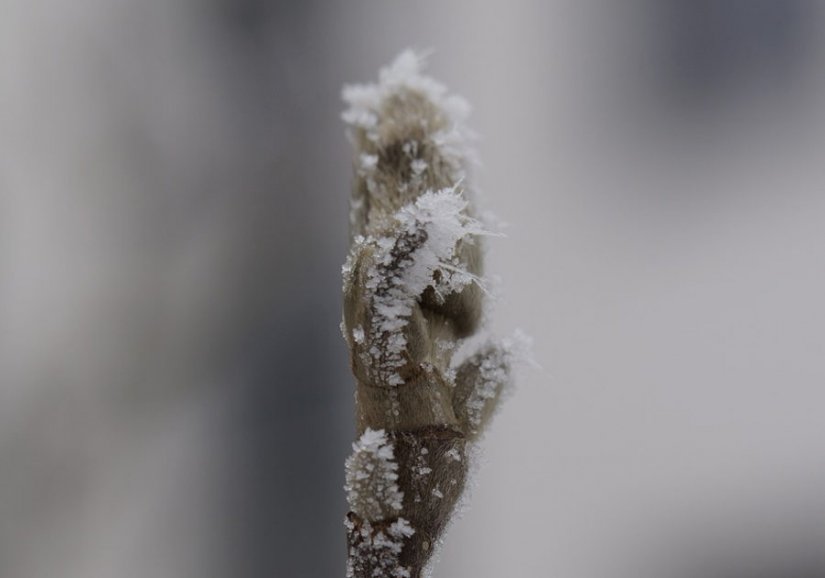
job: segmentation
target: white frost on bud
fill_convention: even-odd
[[[478,216],[473,189],[462,191],[475,156],[470,146],[473,136],[464,124],[470,108],[462,98],[449,94],[444,86],[422,73],[424,58],[409,49],[381,71],[377,83],[344,86],[343,97],[348,106],[342,116],[355,151],[355,180],[351,204],[351,250],[342,270],[348,325],[344,327],[360,387],[404,385],[408,375],[450,386],[445,394],[469,440],[466,448],[432,452],[423,447],[400,464],[405,480],[411,479],[407,497],[401,490],[392,441],[384,431],[367,429],[353,447],[354,451],[346,464],[346,492],[352,514],[347,519],[349,546],[348,576],[362,578],[422,576],[421,561],[406,557],[408,568],[399,563],[406,541],[415,531],[401,515],[415,519],[428,565],[436,558],[444,534],[428,535],[433,529],[416,512],[437,503],[448,517],[464,468],[474,468],[477,438],[509,384],[522,340],[487,341],[482,348],[470,348],[470,338],[457,350],[455,339],[466,330],[457,323],[450,331],[449,315],[433,324],[427,312],[443,305],[446,313],[467,316],[467,330],[475,332],[480,312],[482,326],[487,316],[474,290],[447,300],[474,282],[487,294],[487,287],[472,271],[480,271],[481,251],[476,236],[491,235],[490,219]],[[364,420],[371,425],[399,429],[399,414],[412,409],[399,402],[401,391],[391,386],[386,392],[389,422]],[[440,388],[432,387],[433,421],[445,422]],[[402,509],[405,496],[409,511]],[[426,327],[417,323],[423,315]]]
[[[390,518],[401,511],[403,495],[397,484],[398,476],[397,472],[398,466],[394,459],[394,450],[384,431],[367,429],[353,445],[353,454],[346,460],[346,481],[345,488],[350,509],[365,520],[375,521]]]
[[[382,104],[389,98],[403,90],[411,90],[422,94],[446,114],[451,121],[450,130],[435,134],[435,140],[447,146],[453,146],[459,149],[463,148],[463,141],[470,135],[463,124],[470,112],[470,106],[464,98],[448,93],[445,86],[431,77],[422,74],[425,62],[424,57],[410,49],[406,49],[390,65],[380,70],[378,83],[345,85],[342,91],[342,98],[350,107],[342,113],[342,118],[348,125],[369,131],[377,125]],[[457,156],[462,154],[464,150],[455,150]],[[375,140],[379,137],[375,135],[371,140]]]
[[[426,58],[412,50],[405,50],[391,64],[380,71],[378,81],[373,83],[345,85],[341,96],[348,106],[341,117],[348,126],[348,134],[356,149],[356,169],[363,181],[363,188],[353,191],[350,216],[353,234],[363,234],[372,203],[370,199],[380,198],[382,204],[392,197],[400,200],[408,194],[412,197],[421,194],[427,172],[437,177],[437,181],[451,186],[467,178],[467,166],[477,161],[471,143],[475,137],[465,124],[471,108],[462,97],[449,93],[444,85],[423,73]],[[408,175],[399,170],[407,161]],[[402,150],[391,152],[397,145]],[[398,152],[407,160],[398,159]]]
[[[459,462],[461,461],[461,456],[459,452],[456,448],[450,448],[445,454],[446,456],[454,461]]]
[[[414,535],[415,531],[406,519],[400,517],[383,531],[373,527],[369,521],[365,521],[358,530],[349,520],[345,521],[345,525],[350,533],[354,535],[347,562],[347,578],[357,576],[365,575],[365,570],[370,569],[373,576],[377,577],[400,578],[411,578],[410,568],[401,566],[399,560],[406,539]]]
[[[483,426],[483,422],[489,418],[490,408],[500,406],[500,398],[508,395],[512,387],[514,370],[531,359],[532,340],[521,331],[516,331],[512,336],[500,339],[487,337],[480,346],[475,343],[461,349],[451,362],[454,367],[469,363],[476,368],[472,390],[466,400],[464,407],[472,432],[477,433]],[[475,350],[472,355],[466,356],[471,348]],[[492,402],[496,405],[488,407]]]
[[[391,385],[400,385],[404,383],[397,371],[405,364],[406,340],[401,330],[406,326],[419,297],[430,286],[440,298],[459,291],[472,282],[481,282],[475,276],[464,270],[456,255],[456,248],[459,241],[487,233],[480,222],[466,215],[467,199],[454,187],[421,195],[415,202],[401,208],[394,216],[394,237],[367,238],[364,242],[375,247],[375,264],[367,273],[366,289],[372,294],[372,305],[374,312],[369,330],[370,343],[385,342],[386,348],[374,348],[371,366],[377,371],[379,379]]]

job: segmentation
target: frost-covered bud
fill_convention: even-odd
[[[356,177],[351,206],[352,236],[368,234],[371,227],[380,226],[381,218],[412,202],[423,192],[455,185],[466,177],[467,166],[474,156],[468,144],[473,134],[464,125],[470,107],[462,97],[448,93],[443,85],[422,73],[423,59],[412,50],[405,50],[389,66],[382,69],[377,83],[344,86],[342,95],[349,107],[342,115],[356,150]]]
[[[456,372],[456,385],[453,395],[453,403],[456,414],[471,439],[480,435],[499,404],[499,400],[511,387],[513,368],[522,365],[529,357],[530,339],[521,332],[517,332],[511,337],[500,339],[491,338],[474,353],[464,360],[455,357],[453,361]]]
[[[365,520],[376,521],[394,517],[401,510],[403,495],[398,486],[398,466],[394,459],[393,445],[388,441],[385,431],[367,429],[353,445],[353,454],[346,460],[346,481],[345,488],[350,509]]]
[[[463,356],[465,363],[454,363],[458,351],[475,339],[484,318],[482,236],[489,234],[489,227],[479,219],[468,169],[475,162],[465,121],[469,108],[465,101],[422,72],[422,57],[407,50],[380,72],[378,82],[344,87],[343,97],[348,106],[343,115],[354,150],[354,183],[351,202],[351,248],[343,270],[344,310],[342,332],[350,350],[350,361],[356,380],[357,431],[361,434],[346,465],[346,488],[350,509],[346,521],[349,551],[348,576],[355,578],[421,578],[437,550],[464,489],[473,446],[509,381],[514,351],[508,342],[497,342]]]
[[[351,326],[356,371],[376,385],[397,386],[405,383],[404,370],[411,358],[410,346],[420,345],[421,337],[410,333],[409,322],[422,298],[434,307],[447,304],[451,296],[458,295],[473,283],[480,283],[478,277],[466,268],[458,253],[460,246],[473,243],[474,238],[487,233],[481,224],[466,213],[468,202],[462,193],[456,187],[424,193],[414,202],[397,211],[381,235],[359,239],[347,268],[351,279],[345,281],[346,296],[350,305],[344,328]],[[464,325],[472,325],[478,313],[465,310],[453,317]],[[361,276],[360,283],[353,283],[353,268]],[[457,304],[451,300],[450,304],[457,313]]]

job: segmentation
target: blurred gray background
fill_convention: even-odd
[[[489,435],[470,510],[452,527],[436,577],[810,578],[825,575],[825,269],[825,130],[824,13],[821,3],[802,0],[436,1],[268,2],[261,0],[0,0],[0,575],[4,578],[329,577],[344,574],[343,463],[353,436],[352,381],[340,332],[340,265],[346,255],[350,152],[339,117],[341,84],[369,80],[403,48],[433,49],[430,72],[472,102],[483,167],[474,176],[490,207],[509,223],[508,238],[491,243],[488,269],[505,280],[496,319],[502,332],[521,327],[533,336],[540,370],[528,372]]]

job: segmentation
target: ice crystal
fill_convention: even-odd
[[[384,431],[367,429],[353,445],[353,454],[346,460],[346,481],[345,488],[350,509],[364,519],[374,521],[393,517],[401,510],[403,495],[397,484],[398,476],[397,472],[398,466],[394,459],[394,450]]]
[[[375,199],[381,199],[378,205],[391,204],[391,199],[409,201],[424,191],[426,174],[437,175],[440,183],[452,185],[465,179],[467,165],[475,160],[475,154],[470,144],[474,136],[465,123],[470,107],[462,97],[448,93],[442,84],[422,73],[425,64],[423,56],[407,49],[379,73],[378,83],[346,85],[341,94],[348,107],[341,115],[348,127],[350,138],[357,147],[356,170],[363,183],[363,187],[356,187],[351,198],[350,217],[353,235],[366,234],[367,215]],[[387,171],[386,162],[405,164],[408,170],[400,171],[399,164]],[[407,158],[404,162],[398,159],[398,152]]]
[[[435,134],[434,138],[456,157],[461,157],[463,152],[463,143],[470,134],[463,124],[471,109],[466,100],[459,96],[448,94],[445,86],[422,72],[425,58],[409,49],[403,52],[388,66],[381,69],[378,84],[363,84],[345,85],[341,95],[350,107],[342,113],[342,118],[348,125],[369,131],[378,125],[382,106],[388,99],[402,91],[409,90],[422,94],[450,119],[449,129]],[[379,135],[373,135],[370,140],[377,140]]]
[[[363,343],[364,339],[364,332],[363,327],[359,326],[354,328],[352,332],[353,341],[358,344]]]
[[[371,368],[376,371],[378,380],[393,386],[405,383],[398,371],[405,363],[404,357],[407,341],[402,331],[406,325],[420,295],[430,286],[441,297],[460,290],[477,279],[462,268],[456,257],[457,242],[487,233],[480,223],[466,214],[467,202],[460,191],[454,188],[425,193],[414,202],[400,209],[394,216],[393,235],[365,238],[362,243],[374,247],[374,266],[367,271],[366,288],[371,297],[373,314],[369,334],[371,343],[383,343],[384,347],[373,346],[369,351]]]
[[[511,337],[496,339],[490,337],[466,360],[457,354],[452,363],[473,366],[475,370],[471,391],[464,404],[469,424],[474,432],[480,430],[486,417],[490,412],[489,404],[499,397],[508,393],[511,385],[513,369],[521,365],[530,358],[531,340],[523,333],[517,330]]]
[[[351,543],[347,565],[347,578],[366,575],[368,570],[375,578],[410,578],[410,568],[401,566],[399,560],[406,539],[414,535],[415,531],[406,519],[398,518],[384,530],[374,527],[369,521],[365,521],[358,527],[347,518],[345,524],[351,535]]]

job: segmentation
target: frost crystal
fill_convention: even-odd
[[[401,510],[403,495],[397,484],[398,476],[397,472],[398,466],[394,459],[393,447],[384,431],[367,429],[353,445],[353,454],[346,460],[346,481],[345,488],[350,509],[364,519],[373,521],[391,518]]]
[[[371,575],[377,578],[410,578],[410,568],[400,566],[399,559],[406,539],[414,535],[415,531],[406,519],[399,518],[384,530],[376,529],[367,520],[358,529],[349,519],[344,523],[353,536],[347,563],[347,577],[366,575],[366,570],[371,570]]]
[[[440,298],[458,291],[470,283],[477,281],[476,277],[462,269],[455,253],[458,241],[487,233],[480,223],[466,214],[467,202],[456,187],[423,194],[413,203],[402,208],[394,216],[396,236],[369,237],[363,242],[374,247],[375,264],[367,273],[366,289],[370,292],[374,313],[369,330],[371,343],[384,342],[386,347],[374,347],[370,350],[371,366],[378,374],[378,379],[390,385],[399,385],[405,383],[397,371],[405,364],[404,355],[407,344],[406,339],[401,331],[406,325],[419,296],[430,286]]]
[[[479,430],[485,417],[485,412],[489,413],[488,403],[498,396],[507,393],[512,379],[512,370],[530,357],[531,339],[518,330],[512,337],[496,340],[491,339],[468,361],[476,365],[477,374],[473,389],[467,400],[465,405],[469,421],[474,430]]]
[[[445,86],[430,77],[422,74],[424,61],[423,57],[411,50],[405,50],[387,67],[380,70],[378,84],[366,84],[346,85],[342,92],[343,100],[349,104],[349,108],[342,113],[342,119],[350,126],[366,130],[370,140],[378,140],[378,135],[373,133],[370,137],[370,131],[378,125],[382,105],[387,99],[403,90],[410,90],[422,94],[447,116],[450,122],[448,128],[433,135],[433,140],[460,163],[465,152],[463,143],[471,134],[463,125],[470,111],[470,107],[466,100],[459,96],[448,94]]]
[[[411,169],[414,175],[419,175],[424,172],[427,168],[427,162],[422,159],[416,159],[411,162]]]
[[[359,326],[352,330],[353,341],[358,344],[363,343],[364,339],[364,332],[363,327]]]
[[[355,168],[363,181],[363,188],[356,187],[351,200],[350,215],[353,234],[364,234],[368,213],[373,200],[406,197],[405,203],[424,191],[426,174],[437,175],[442,186],[458,183],[465,179],[467,165],[475,160],[474,152],[469,144],[474,137],[465,122],[470,110],[468,103],[460,96],[449,94],[442,84],[422,73],[425,58],[411,50],[406,50],[397,57],[393,63],[381,70],[377,83],[346,85],[341,94],[348,107],[341,115],[348,127],[349,135],[359,153]],[[394,170],[386,171],[387,158],[398,154],[407,158],[404,162],[409,169],[406,175]],[[388,181],[388,173],[395,176]]]

